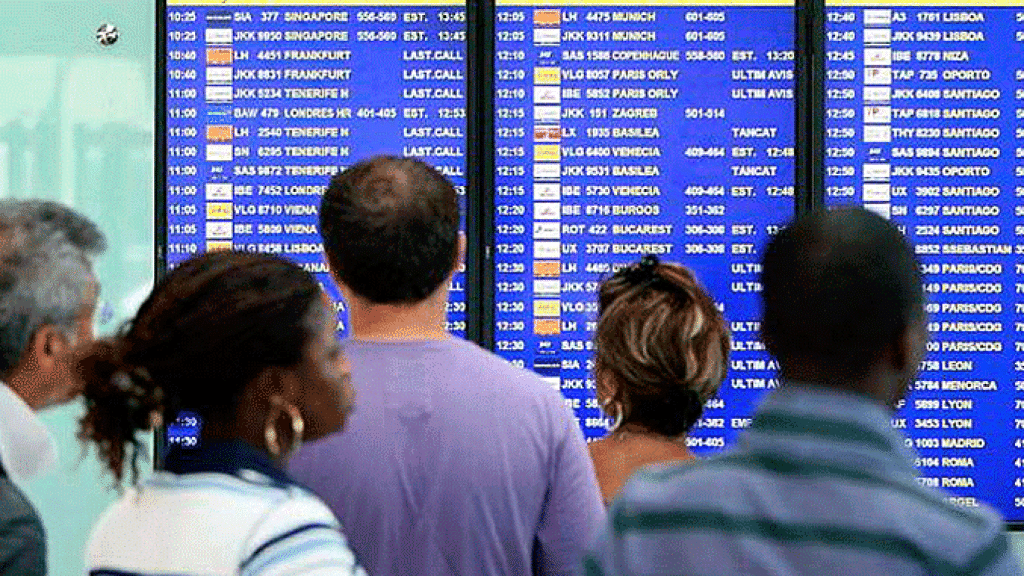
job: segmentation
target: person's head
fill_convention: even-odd
[[[93,259],[105,249],[105,239],[95,224],[81,214],[59,204],[46,201],[2,200],[0,204],[0,377],[34,410],[72,399],[78,392],[78,381],[71,372],[74,362],[73,351],[76,346],[92,341],[93,321],[99,289],[93,269]]]
[[[846,388],[869,395],[891,405],[903,397],[923,355],[927,338],[921,273],[913,249],[894,225],[870,211],[854,207],[817,211],[796,220],[773,237],[764,252],[761,278],[763,315],[760,333],[768,351],[778,359],[783,378]]]
[[[117,338],[95,343],[80,363],[87,411],[81,423],[80,437],[95,442],[114,476],[120,481],[127,460],[135,473],[139,446],[135,434],[160,422],[171,422],[182,409],[199,414],[204,422],[200,442],[210,438],[243,440],[275,456],[288,452],[287,444],[302,440],[292,433],[290,413],[304,420],[304,440],[317,439],[340,429],[351,407],[353,393],[348,382],[348,368],[336,338],[334,312],[315,279],[298,266],[280,257],[260,254],[220,251],[191,258],[164,278]]]
[[[724,317],[689,269],[679,265],[659,262],[654,256],[645,256],[641,262],[622,269],[601,283],[599,290],[599,317],[595,337],[595,375],[598,398],[607,413],[618,421],[616,428],[631,427],[667,437],[676,437],[686,433],[699,419],[705,402],[715,395],[726,375],[730,340]]]
[[[320,213],[320,227],[327,261],[335,277],[345,290],[371,304],[412,305],[427,299],[447,283],[460,260],[459,212],[457,194],[451,183],[435,169],[418,159],[378,156],[356,163],[333,177],[324,196]]]

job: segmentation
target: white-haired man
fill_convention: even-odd
[[[46,427],[35,414],[39,410],[74,399],[80,389],[73,371],[75,346],[91,340],[98,288],[91,260],[105,249],[105,238],[93,222],[71,209],[49,201],[0,200],[0,573],[10,576],[46,575],[46,548],[44,531],[39,515],[11,478],[24,480],[45,470],[55,462],[55,449]]]

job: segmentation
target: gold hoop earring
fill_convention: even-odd
[[[276,458],[294,453],[301,445],[305,426],[303,417],[298,408],[277,395],[270,397],[270,403],[273,408],[267,418],[264,431],[268,451]],[[287,415],[290,419],[292,435],[291,442],[286,451],[279,441],[276,425],[281,414]]]

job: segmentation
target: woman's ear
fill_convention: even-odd
[[[253,398],[264,404],[268,404],[271,397],[277,396],[294,405],[298,404],[301,388],[298,377],[293,370],[276,366],[271,366],[264,369],[253,382]]]
[[[467,240],[466,235],[462,230],[458,234],[458,248],[457,257],[453,268],[452,275],[456,272],[463,271],[465,270],[465,263],[467,252]]]

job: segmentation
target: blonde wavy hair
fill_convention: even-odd
[[[623,269],[601,283],[599,290],[599,317],[595,337],[595,376],[603,409],[620,426],[631,425],[656,434],[673,437],[685,434],[698,420],[705,402],[716,395],[727,373],[730,336],[723,315],[689,269],[678,264],[662,263],[652,256],[647,256],[638,263]]]

